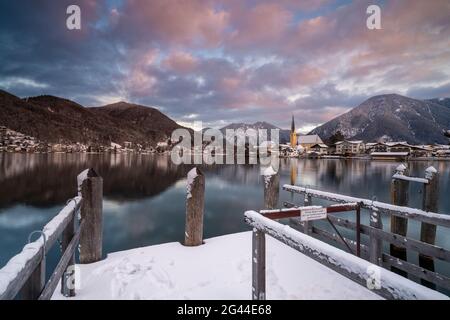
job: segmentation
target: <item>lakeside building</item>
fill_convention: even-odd
[[[370,155],[372,160],[377,160],[396,161],[405,161],[408,157],[409,153],[407,152],[372,152]]]
[[[335,144],[336,146],[336,154],[345,155],[354,155],[361,154],[365,152],[365,145],[363,141],[361,140],[352,140],[354,141],[348,140],[343,140],[345,141],[340,141]]]
[[[324,143],[320,137],[321,136],[315,135],[303,135],[297,134],[297,139],[298,145],[299,145],[304,148],[306,152],[310,151],[311,147],[312,147],[318,144],[324,144]]]
[[[310,149],[310,151],[314,152],[320,155],[324,155],[328,154],[328,150],[329,148],[326,144],[322,143],[321,143],[313,145]]]

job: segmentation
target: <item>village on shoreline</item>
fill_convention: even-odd
[[[420,160],[450,160],[450,145],[437,144],[417,145],[410,144],[405,141],[373,142],[365,142],[361,140],[343,140],[332,143],[324,143],[319,135],[303,135],[293,130],[288,144],[278,144],[278,151],[281,158],[347,158],[402,161],[409,159]],[[79,143],[50,143],[42,142],[34,137],[0,126],[0,152],[19,153],[113,153],[126,154],[130,153],[141,154],[168,153],[175,144],[169,140],[158,142],[154,148],[143,148],[142,145],[130,142],[126,142],[122,145],[113,142],[108,146],[96,144],[90,145]]]

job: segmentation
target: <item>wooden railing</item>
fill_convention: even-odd
[[[269,235],[294,249],[355,282],[371,290],[382,297],[388,299],[449,299],[445,295],[422,286],[362,259],[332,246],[275,221],[255,211],[246,211],[245,216],[246,222],[253,227],[252,254],[252,299],[257,300],[264,300],[266,296],[266,241],[265,234]]]
[[[389,204],[373,200],[357,198],[298,186],[284,185],[283,189],[290,192],[301,194],[309,199],[308,205],[312,204],[311,199],[315,198],[340,203],[354,203],[370,211],[370,221],[369,225],[360,224],[357,228],[357,223],[349,219],[332,215],[327,216],[332,224],[349,230],[358,234],[368,235],[369,241],[360,245],[361,257],[377,265],[392,269],[392,271],[403,271],[402,276],[410,274],[439,287],[450,290],[450,278],[444,275],[407,261],[392,254],[392,246],[417,252],[420,256],[424,256],[431,260],[436,259],[450,263],[450,251],[434,244],[419,240],[391,231],[383,230],[382,216],[416,220],[429,225],[450,228],[450,215],[442,214],[396,205]],[[357,250],[355,241],[312,225],[308,234],[328,242],[348,246]],[[290,224],[305,233],[303,224],[293,217]],[[383,242],[391,243],[391,253],[383,252]]]
[[[68,201],[66,206],[40,231],[32,232],[41,235],[38,239],[27,244],[20,253],[13,257],[8,262],[0,271],[0,300],[8,300],[18,298],[29,300],[47,300],[51,298],[61,278],[61,292],[68,297],[75,295],[75,253],[80,243],[80,263],[90,263],[100,260],[102,255],[102,180],[92,168],[81,173],[78,177],[79,195]],[[50,277],[46,282],[46,255],[57,242],[60,237],[62,256]],[[80,210],[80,219],[76,216]]]

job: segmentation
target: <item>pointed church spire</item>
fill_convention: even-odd
[[[294,117],[292,113],[291,133],[290,131],[290,144],[292,148],[295,148],[297,145],[297,137],[295,129]]]

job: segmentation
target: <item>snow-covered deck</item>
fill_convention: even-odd
[[[205,240],[205,244],[198,247],[185,247],[178,243],[168,243],[109,254],[105,260],[89,265],[79,265],[81,287],[76,290],[77,294],[73,299],[242,299],[251,299],[252,272],[251,255],[252,232],[244,232]],[[381,299],[376,294],[276,240],[267,236],[267,299]],[[65,299],[58,288],[52,299]]]

